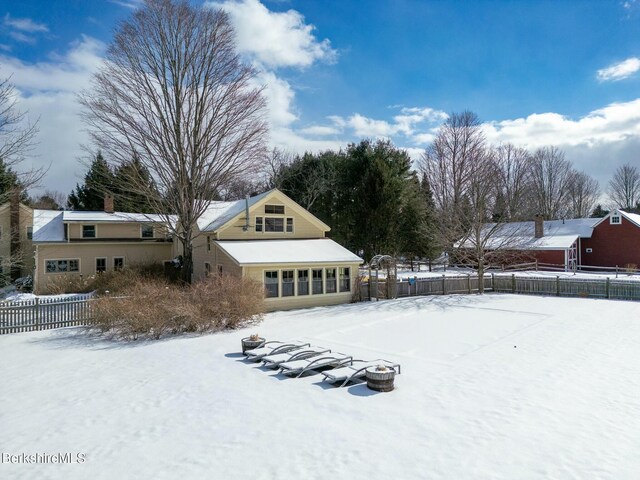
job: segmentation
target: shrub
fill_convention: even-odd
[[[190,286],[171,285],[165,280],[149,278],[139,280],[123,298],[111,295],[100,297],[94,302],[93,326],[118,338],[133,339],[150,337],[157,339],[167,335],[188,332],[211,332],[242,327],[261,319],[264,309],[263,290],[261,284],[252,280],[226,275],[217,275]]]
[[[631,263],[629,263],[624,266],[625,272],[630,273],[636,273],[637,271],[637,264]]]

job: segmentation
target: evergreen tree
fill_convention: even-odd
[[[0,159],[0,203],[4,203],[10,200],[11,193],[17,190],[21,192],[21,201],[26,202],[28,198],[27,192],[24,190],[23,186],[19,180],[18,175],[14,172],[12,168],[6,165],[5,162]]]
[[[104,206],[104,198],[106,194],[114,192],[114,174],[106,161],[99,151],[92,162],[86,175],[85,176],[83,185],[77,185],[75,189],[69,196],[67,202],[68,206],[74,210],[91,211],[96,211],[103,210]]]
[[[117,167],[113,175],[113,192],[115,205],[118,211],[125,212],[156,213],[147,196],[140,193],[140,184],[148,185],[147,190],[151,191],[155,190],[151,176],[147,168],[135,157],[130,161],[122,164]],[[135,189],[131,188],[130,185],[136,185]]]
[[[592,218],[602,218],[606,216],[609,212],[608,210],[603,209],[602,205],[598,204],[593,211],[590,216]]]

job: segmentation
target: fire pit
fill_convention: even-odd
[[[366,375],[367,385],[369,389],[381,392],[388,392],[394,390],[394,381],[396,373],[394,369],[383,365],[379,365],[377,366],[368,368],[366,371]]]
[[[257,334],[241,339],[242,345],[242,353],[244,354],[246,351],[255,349],[265,343],[265,339],[261,337]]]

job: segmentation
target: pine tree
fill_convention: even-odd
[[[69,196],[67,202],[68,206],[74,210],[89,211],[96,211],[103,210],[104,206],[104,198],[106,194],[114,192],[114,174],[106,161],[99,151],[91,164],[87,173],[85,176],[83,185],[77,185],[75,189]]]
[[[21,201],[25,202],[28,198],[27,194],[19,180],[16,173],[0,159],[0,203],[4,203],[8,201],[11,193],[17,190],[21,192]]]
[[[602,218],[606,216],[609,212],[608,210],[603,209],[602,205],[598,204],[593,211],[590,216],[592,218]]]
[[[147,168],[141,163],[136,156],[130,162],[124,163],[117,167],[113,175],[113,187],[114,201],[118,211],[127,212],[156,213],[153,208],[147,196],[135,192],[140,192],[140,185],[145,184],[149,186],[148,191],[155,190],[151,176]],[[136,185],[135,191],[129,186]]]

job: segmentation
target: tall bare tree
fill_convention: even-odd
[[[183,250],[183,278],[189,283],[193,270],[193,240],[197,232],[196,222],[206,210],[209,200],[233,181],[256,171],[265,152],[264,144],[267,128],[264,118],[265,101],[261,89],[254,87],[255,70],[242,62],[236,51],[234,32],[226,12],[206,7],[194,7],[185,1],[147,0],[116,32],[102,68],[93,78],[91,89],[80,94],[80,103],[85,107],[84,114],[93,141],[116,162],[121,164],[136,156],[153,177],[152,185],[132,185],[132,190],[147,195],[155,211],[166,212],[166,219]],[[176,214],[176,223],[168,216]]]
[[[614,203],[616,207],[624,209],[635,209],[640,201],[640,170],[628,163],[621,166],[617,169],[609,183],[608,193],[611,199]]]
[[[587,218],[591,214],[597,203],[600,193],[598,181],[583,172],[574,171],[569,182],[568,195],[569,211],[567,216],[571,218]]]
[[[532,198],[538,211],[536,213],[543,215],[545,219],[556,219],[566,215],[568,211],[567,199],[569,190],[569,186],[573,176],[572,163],[566,160],[563,152],[554,146],[539,148],[532,156]]]
[[[514,221],[529,219],[532,213],[529,198],[531,187],[531,156],[527,150],[507,143],[496,148],[494,153],[495,157],[497,170],[498,187],[503,199],[504,205],[504,209],[503,216],[505,220]]]

